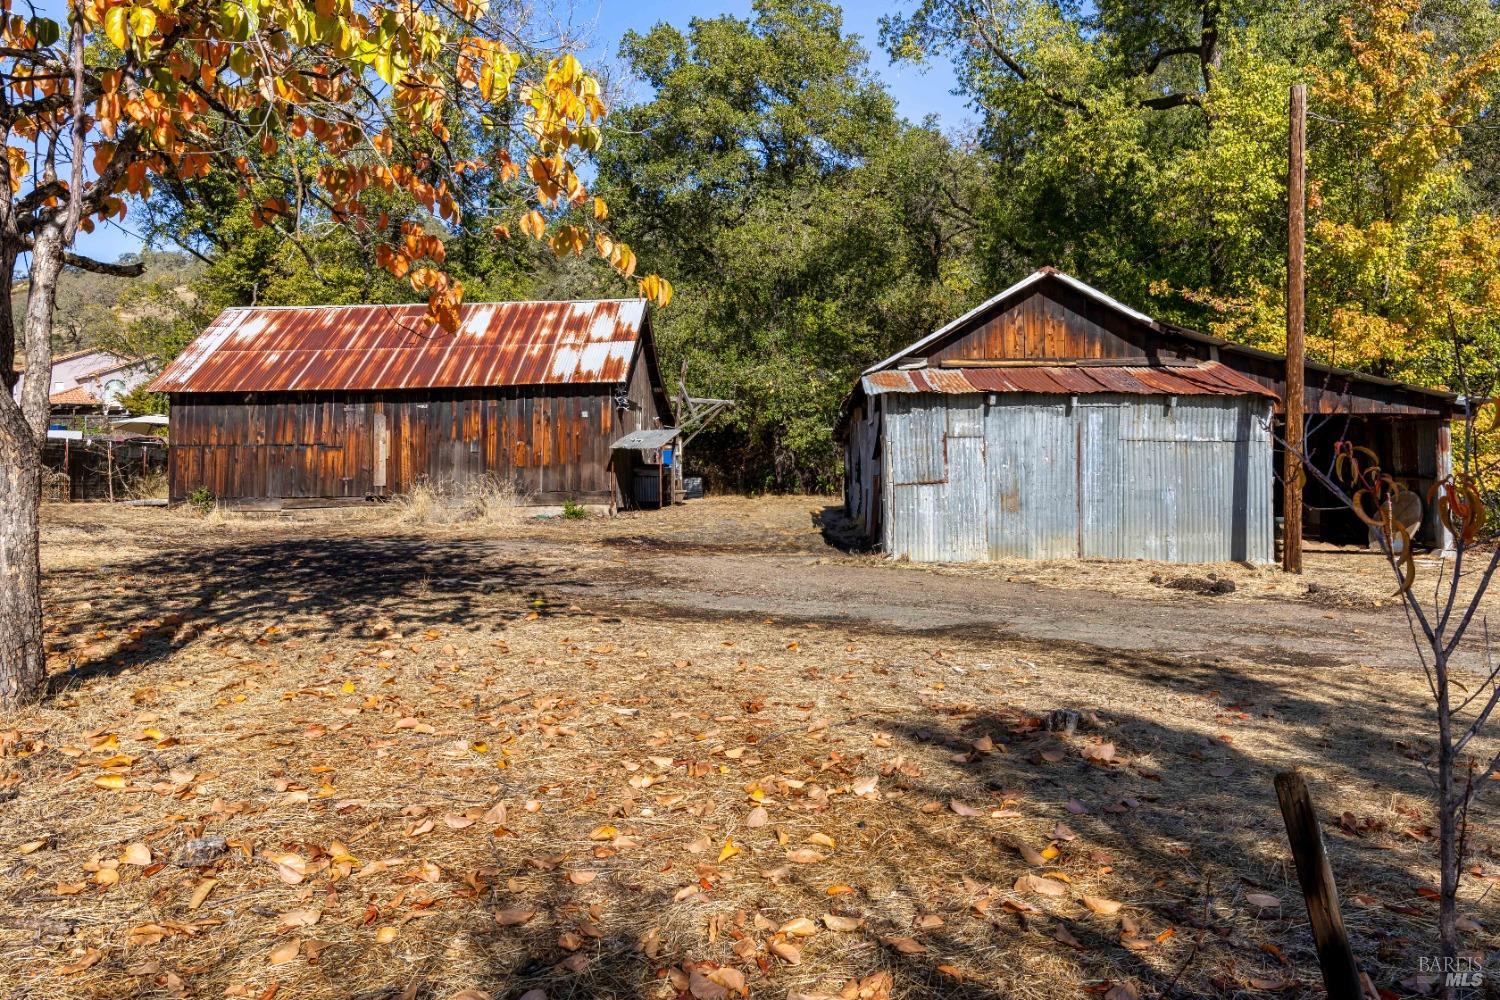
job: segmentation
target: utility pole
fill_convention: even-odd
[[[1288,200],[1287,317],[1284,438],[1286,443],[1283,485],[1284,511],[1283,570],[1300,575],[1302,571],[1303,485],[1302,453],[1304,446],[1305,347],[1304,340],[1305,312],[1304,240],[1305,234],[1305,188],[1306,84],[1291,86],[1289,106],[1290,126]]]

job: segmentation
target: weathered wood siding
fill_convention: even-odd
[[[617,409],[614,386],[550,386],[352,393],[174,394],[171,402],[170,497],[176,503],[201,486],[225,501],[352,499],[405,492],[422,480],[447,487],[490,474],[513,481],[536,502],[582,501],[607,502],[613,496],[614,478],[609,469],[609,442],[631,429],[661,426],[655,405],[649,398],[637,409]]]
[[[1111,359],[1156,357],[1170,358],[1195,356],[1171,344],[1162,343],[1159,335],[1103,304],[1064,285],[1045,285],[1028,289],[1012,301],[1002,302],[998,307],[979,316],[928,352],[930,365],[953,365],[966,361],[1048,359]]]

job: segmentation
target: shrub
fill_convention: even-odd
[[[206,487],[200,485],[188,494],[186,501],[195,511],[205,515],[214,509],[217,504],[215,495]]]

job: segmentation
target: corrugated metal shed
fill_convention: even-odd
[[[842,405],[836,430],[845,446],[846,510],[894,558],[965,560],[1004,556],[1138,558],[1186,562],[1272,559],[1275,493],[1273,427],[1284,386],[1285,358],[1160,322],[1067,275],[1045,268],[866,370]],[[1455,409],[1452,395],[1309,363],[1304,402],[1310,413],[1343,413],[1354,419],[1325,423],[1306,445],[1315,454],[1347,433],[1391,455],[1381,466],[1400,469],[1416,491],[1430,488],[1451,466],[1444,422]],[[1342,525],[1335,505],[1320,526],[1334,536],[1364,530],[1351,514]],[[1419,459],[1402,460],[1406,450],[1391,446],[1410,437]],[[1441,525],[1424,532],[1424,539],[1444,545]],[[974,436],[975,412],[982,412],[982,435]]]
[[[868,394],[928,392],[951,394],[994,392],[1012,393],[1016,392],[1072,394],[1111,393],[1133,395],[1260,395],[1275,399],[1275,394],[1263,385],[1217,362],[1207,362],[1195,365],[1159,366],[1095,365],[1033,365],[880,371],[863,377],[863,387]]]
[[[1012,393],[987,403],[981,394],[894,393],[884,397],[885,504],[882,543],[889,556],[922,561],[972,561],[1003,558],[1075,558],[1148,559],[1179,562],[1269,561],[1273,558],[1270,400],[1257,395],[1189,395],[1171,404],[1167,398],[1105,393],[1081,396],[1076,404],[1056,394]]]
[[[602,300],[578,302],[511,302],[462,306],[460,328],[452,335],[426,322],[424,305],[369,305],[318,307],[254,307],[227,309],[151,383],[151,391],[177,393],[300,391],[355,391],[616,383],[626,380],[645,317],[645,300]]]

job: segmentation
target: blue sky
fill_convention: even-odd
[[[924,69],[907,64],[892,65],[878,47],[879,17],[893,8],[887,3],[852,1],[844,4],[845,32],[858,35],[871,55],[871,67],[886,83],[897,102],[900,113],[915,122],[930,114],[937,115],[944,129],[956,129],[972,117],[962,100],[951,93],[956,83],[950,66],[939,61]],[[593,41],[591,57],[614,60],[620,39],[627,30],[645,31],[662,20],[684,28],[693,17],[714,17],[725,13],[748,19],[751,13],[751,0],[578,0],[573,14],[576,26],[587,29]],[[77,251],[109,262],[140,249],[142,240],[132,227],[133,217],[128,217],[122,226],[108,225],[92,234],[80,234]]]

